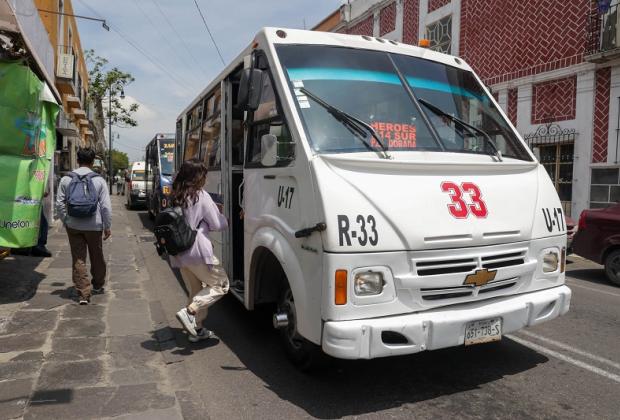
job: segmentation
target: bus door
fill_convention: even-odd
[[[230,223],[229,229],[225,233],[224,240],[223,265],[230,277],[232,293],[243,302],[245,287],[244,289],[243,254],[243,244],[244,234],[241,202],[243,198],[243,181],[244,133],[243,124],[245,112],[235,107],[240,75],[240,68],[224,80],[222,90],[223,130],[221,135],[225,138],[222,165],[222,180],[225,209],[225,213]]]
[[[205,188],[216,203],[224,203],[223,196],[222,163],[222,141],[223,137],[222,132],[222,105],[221,84],[206,96],[202,110],[203,116],[201,120],[202,124],[200,136],[200,157],[208,168],[207,182]],[[212,243],[215,255],[221,260],[223,256],[223,232],[210,232],[209,237]]]

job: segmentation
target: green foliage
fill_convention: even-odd
[[[135,79],[130,73],[124,72],[117,68],[107,69],[108,60],[96,55],[93,49],[85,51],[86,60],[90,67],[89,74],[89,96],[96,101],[107,102],[103,107],[104,115],[106,122],[111,115],[112,124],[121,127],[133,127],[137,126],[137,121],[133,118],[133,114],[138,110],[139,104],[133,103],[127,106],[122,104],[120,96],[123,87],[133,82]],[[111,111],[107,103],[109,96],[108,88],[111,90]]]
[[[129,168],[129,161],[128,156],[126,153],[113,149],[112,156],[112,171],[110,172],[113,176],[117,174],[118,170],[123,170]],[[108,164],[108,158],[106,155],[106,164]]]

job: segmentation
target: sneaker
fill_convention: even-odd
[[[89,303],[89,299],[84,298],[80,298],[79,301],[79,305],[88,305]]]
[[[91,293],[95,295],[104,294],[104,287],[100,287],[102,288],[93,288],[91,289]]]
[[[197,327],[195,319],[195,316],[189,313],[185,307],[176,313],[176,317],[182,325],[185,330],[193,336],[197,336],[196,327]]]
[[[206,328],[202,328],[198,330],[197,331],[197,336],[189,335],[188,340],[193,343],[208,339],[212,337],[213,337],[214,333],[211,331],[206,329]]]

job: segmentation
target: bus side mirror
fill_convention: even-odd
[[[266,167],[271,167],[276,165],[278,160],[277,154],[277,150],[278,142],[276,136],[272,134],[264,134],[261,138],[261,164]]]
[[[237,103],[238,108],[245,111],[255,111],[258,107],[260,103],[263,80],[263,71],[259,69],[254,68],[250,69],[243,69],[240,81]]]

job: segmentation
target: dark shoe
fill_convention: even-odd
[[[31,248],[31,255],[37,257],[42,257],[47,258],[52,257],[52,253],[45,247],[40,247],[36,246]]]
[[[188,337],[188,340],[193,343],[199,342],[200,341],[209,339],[214,336],[213,332],[204,328],[200,328],[202,329],[196,330],[197,334],[196,336],[191,335],[191,333]]]
[[[102,288],[92,288],[91,292],[93,295],[97,295],[104,294],[104,287],[100,287]]]

